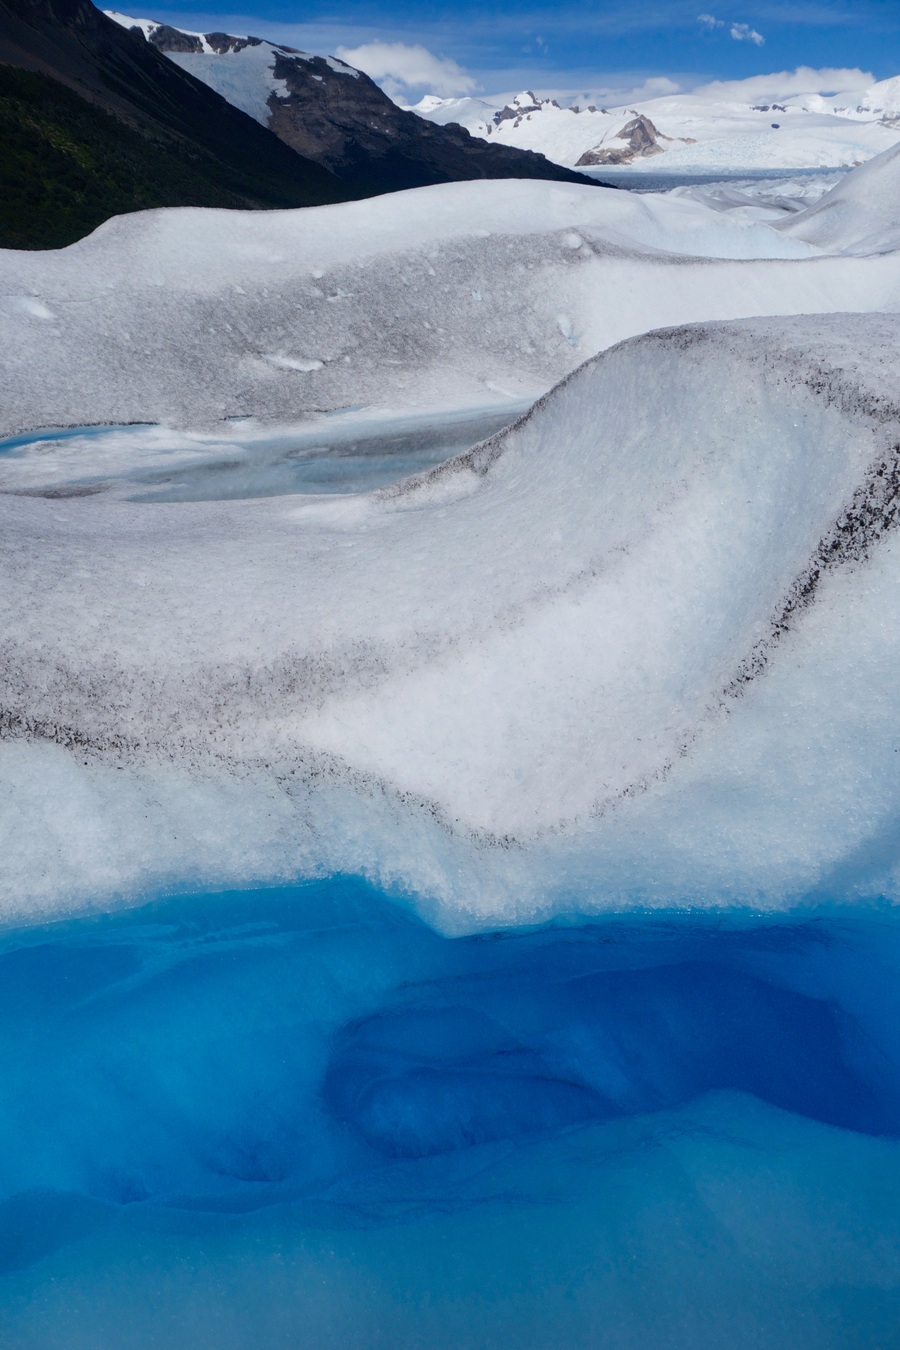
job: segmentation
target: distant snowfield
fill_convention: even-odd
[[[894,712],[900,693],[895,633],[882,619],[897,603],[896,535],[900,265],[893,211],[900,154],[891,152],[808,207],[723,187],[652,196],[520,182],[460,184],[321,210],[262,214],[176,210],[119,217],[66,251],[1,254],[5,433],[36,427],[137,422],[170,424],[177,483],[166,489],[163,429],[12,447],[0,467],[3,567],[2,895],[7,920],[170,890],[350,871],[413,894],[449,930],[625,904],[748,903],[777,908],[814,893],[895,894],[894,856],[883,835],[900,808]],[[267,501],[202,486],[205,443],[218,478],[241,427],[222,418],[249,418],[259,445],[290,421],[315,439],[332,411],[390,429],[471,412],[500,422],[543,393],[530,413],[471,452],[397,486],[337,497],[297,495],[279,456]],[[123,500],[146,468],[162,500]],[[117,491],[95,493],[86,478],[116,479]]]
[[[635,172],[646,169],[672,174],[852,167],[897,144],[900,134],[900,85],[899,77],[879,83],[863,94],[855,93],[826,97],[816,91],[782,98],[739,102],[732,91],[726,96],[711,85],[709,89],[640,100],[633,105],[602,107],[590,103],[565,107],[525,90],[512,99],[442,98],[428,95],[413,110],[435,123],[460,122],[474,135],[501,144],[538,151],[561,165],[583,167],[582,156],[592,151],[622,153],[628,141],[619,134],[639,115],[649,119],[659,138],[651,156],[637,156],[628,167]]]

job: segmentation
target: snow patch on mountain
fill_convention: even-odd
[[[126,29],[139,29],[148,41],[167,27],[158,20],[134,17],[112,10],[103,10],[106,16]],[[185,29],[179,31],[189,38],[195,39],[198,50],[207,53],[213,53],[216,49],[208,40],[205,34]]]
[[[230,50],[220,54],[176,52],[165,53],[171,60],[208,85],[234,106],[247,113],[264,126],[269,126],[272,98],[286,97],[288,84],[282,79],[276,78],[274,70],[274,54],[278,49],[266,42],[237,51]]]

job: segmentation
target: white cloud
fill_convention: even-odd
[[[782,101],[799,95],[820,94],[834,95],[864,92],[870,88],[874,78],[872,73],[856,68],[814,68],[802,66],[792,71],[775,72],[733,81],[718,81],[697,87],[692,92],[699,95],[731,101],[741,102]]]
[[[648,78],[639,85],[625,88],[612,86],[598,90],[599,97],[594,96],[593,101],[610,106],[620,106],[676,94],[682,91],[683,86],[670,78],[662,76]]]
[[[765,41],[764,37],[756,30],[752,28],[746,23],[732,23],[730,27],[730,36],[737,41],[748,41],[758,46],[763,45]]]
[[[725,21],[707,13],[703,13],[697,16],[697,22],[709,32],[728,29],[731,38],[736,41],[748,41],[758,46],[764,45],[765,40],[763,35],[746,23],[734,21]]]
[[[422,90],[445,97],[470,93],[476,89],[476,82],[453,59],[436,56],[423,46],[375,40],[354,48],[338,47],[335,53],[338,58],[363,71],[379,83],[392,98],[403,98],[412,90]]]
[[[489,105],[501,108],[510,103],[516,94],[525,92],[526,87],[538,97],[555,99],[564,107],[575,105],[584,108],[592,104],[601,107],[615,108],[636,105],[642,102],[683,92],[687,85],[664,76],[647,77],[641,82],[617,82],[615,76],[609,76],[603,82],[587,85],[583,84],[574,89],[571,85],[544,85],[535,81],[505,90],[479,95],[480,99]]]

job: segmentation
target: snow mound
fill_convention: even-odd
[[[818,250],[759,219],[749,221],[689,199],[641,195],[588,187],[507,181],[451,184],[344,205],[294,212],[148,211],[114,219],[69,249],[43,253],[0,252],[0,334],[5,364],[0,435],[40,427],[151,422],[189,426],[248,416],[290,423],[307,414],[363,404],[426,409],[531,401],[596,351],[656,326],[766,314],[878,309],[900,306],[900,259],[822,261]]]
[[[858,109],[859,113],[874,113],[888,119],[900,117],[900,76],[895,76],[888,79],[881,81],[870,87],[860,101]]]
[[[784,233],[833,253],[860,255],[886,254],[900,249],[900,222],[896,205],[900,197],[900,146],[896,146],[856,169],[818,202],[782,226]]]
[[[436,903],[447,926],[518,920],[544,907],[587,910],[625,903],[781,905],[812,892],[896,891],[893,824],[900,806],[896,730],[900,675],[895,627],[883,620],[900,602],[900,544],[894,531],[900,476],[900,413],[895,394],[900,327],[895,319],[833,317],[698,327],[653,333],[591,360],[511,428],[436,470],[374,495],[142,506],[89,497],[70,501],[0,498],[4,563],[2,791],[8,796],[1,853],[6,917],[201,879],[209,883],[325,872],[362,872]]]

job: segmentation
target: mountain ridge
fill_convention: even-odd
[[[242,108],[298,153],[319,164],[364,195],[480,178],[526,178],[593,185],[595,180],[557,163],[532,150],[488,144],[459,125],[436,125],[395,104],[369,76],[332,56],[313,55],[256,37],[218,33],[195,33],[112,11],[104,11],[115,22],[139,31],[150,46]]]

